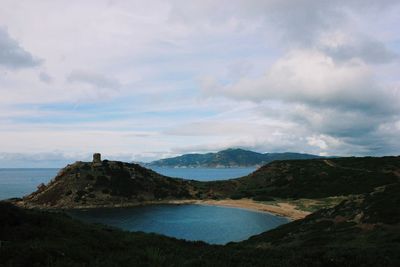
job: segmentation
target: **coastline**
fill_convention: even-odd
[[[236,200],[230,199],[224,199],[218,200],[206,199],[202,200],[196,199],[168,200],[138,202],[125,202],[105,204],[79,205],[71,207],[65,206],[61,207],[32,205],[27,205],[22,201],[10,201],[18,206],[25,208],[34,208],[46,210],[57,210],[80,209],[107,208],[125,208],[141,206],[166,204],[173,205],[181,205],[190,204],[201,205],[218,206],[245,209],[260,212],[268,213],[279,216],[285,217],[291,220],[296,220],[304,218],[312,212],[298,210],[296,206],[282,201],[273,205],[260,202],[245,198],[247,199],[240,199]]]
[[[219,206],[245,209],[255,211],[268,213],[280,216],[285,217],[291,220],[296,220],[301,219],[305,217],[312,212],[302,211],[295,208],[297,207],[289,203],[281,202],[276,205],[272,205],[259,202],[249,199],[241,199],[237,200],[227,199],[221,200],[197,200],[194,204],[204,205]]]

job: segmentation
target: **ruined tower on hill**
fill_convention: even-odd
[[[99,153],[94,153],[93,155],[93,159],[92,163],[95,165],[101,164],[101,154]]]

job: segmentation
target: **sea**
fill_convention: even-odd
[[[60,169],[58,168],[0,168],[0,200],[5,199],[24,196],[36,190],[38,185],[42,183],[48,183],[53,178],[54,178]],[[158,167],[153,167],[152,169],[157,172],[166,176],[203,181],[223,180],[241,177],[253,172],[256,168],[180,168]]]
[[[237,208],[201,205],[157,205],[128,208],[111,208],[76,210],[67,211],[71,216],[87,222],[100,223],[130,231],[139,231],[162,234],[176,238],[194,241],[202,241],[212,244],[224,244],[244,240],[251,236],[274,228],[290,221],[286,218],[266,213]],[[49,182],[58,172],[59,168],[11,169],[1,168],[0,173],[0,200],[17,197],[21,197],[35,191],[39,184]],[[253,172],[255,168],[164,168],[157,167],[155,171],[167,176],[204,181],[230,179],[240,177]]]

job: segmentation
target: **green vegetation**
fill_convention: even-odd
[[[329,207],[347,196],[372,192],[375,188],[397,182],[400,176],[400,157],[390,157],[374,158],[347,158],[275,161],[264,166],[247,176],[231,180],[204,182],[166,177],[139,165],[113,161],[104,161],[99,163],[77,162],[64,168],[47,186],[41,186],[39,190],[24,198],[17,204],[28,207],[65,208],[84,207],[124,205],[135,205],[147,201],[173,200],[180,199],[227,199],[252,198],[257,201],[273,201],[277,199],[283,199],[287,202],[291,202],[301,209],[313,211],[323,207]]]
[[[295,153],[266,153],[264,154],[241,149],[227,149],[216,153],[198,154],[186,154],[181,156],[154,161],[144,166],[152,166],[181,167],[245,167],[260,166],[273,161],[278,160],[310,159],[316,158],[320,158],[319,156],[307,154]]]
[[[375,266],[400,266],[400,187],[399,182],[379,188],[371,193],[351,197],[332,208],[321,210],[303,219],[292,222],[238,243],[230,243],[224,246],[211,245],[201,242],[189,242],[152,234],[136,232],[131,233],[100,225],[92,225],[81,223],[61,213],[20,209],[8,203],[0,202],[0,266],[223,266]]]
[[[393,183],[399,181],[400,157],[388,157],[376,158],[368,157],[366,158],[349,158],[325,159],[300,160],[282,161],[275,161],[260,168],[250,175],[229,182],[235,184],[234,190],[230,187],[223,188],[224,181],[220,183],[221,190],[229,194],[240,194],[244,197],[252,197],[258,200],[267,200],[273,198],[307,198],[311,199],[367,193],[372,191],[377,187]]]
[[[334,196],[336,197],[331,197],[315,199],[307,199],[303,198],[297,199],[283,199],[279,198],[259,199],[256,197],[253,199],[269,205],[278,205],[278,203],[287,203],[297,207],[297,209],[304,211],[313,212],[317,211],[323,208],[329,208],[333,207],[337,205],[343,201],[349,198],[348,196]]]

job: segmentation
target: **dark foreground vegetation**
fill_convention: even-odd
[[[79,222],[62,213],[22,209],[5,202],[0,203],[0,266],[158,266],[400,266],[400,183],[394,183],[377,189],[371,193],[352,197],[333,208],[321,210],[301,220],[292,222],[239,243],[231,243],[224,246],[211,245],[201,242],[188,242],[154,234],[130,233],[100,225],[91,225]]]

